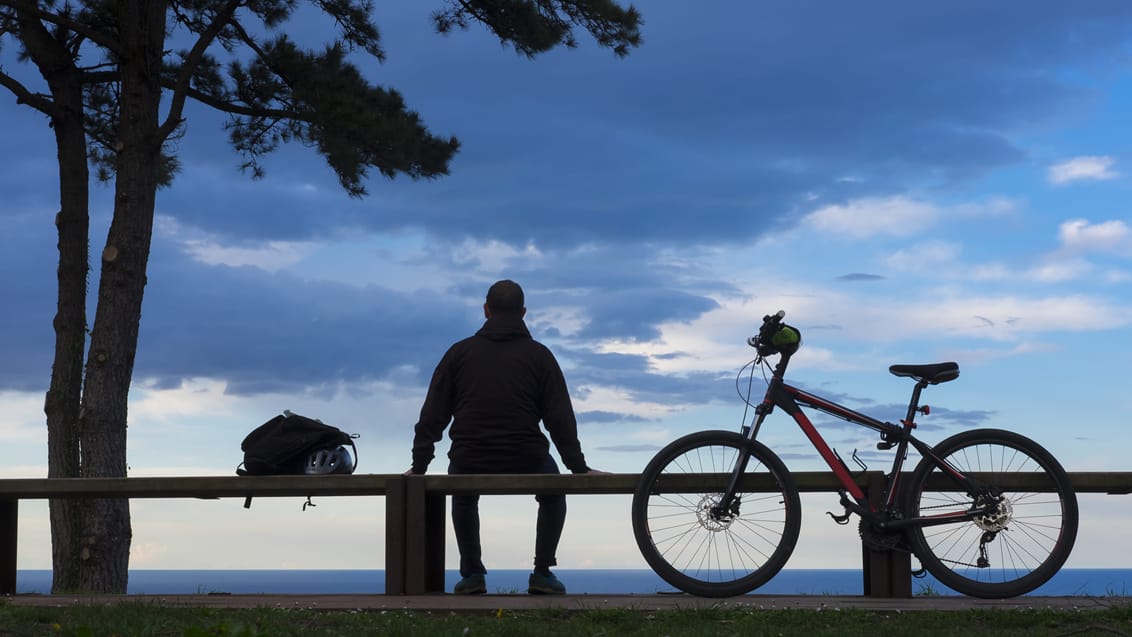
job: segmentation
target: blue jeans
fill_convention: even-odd
[[[452,513],[453,527],[460,555],[460,573],[462,577],[487,572],[482,560],[480,537],[480,525],[478,507],[479,495],[452,495]],[[534,565],[536,570],[547,569],[556,564],[556,553],[566,518],[566,494],[540,494],[535,496],[538,503]],[[559,474],[560,470],[552,457],[547,455],[544,461],[534,469],[522,472],[546,474]],[[450,463],[448,471],[449,475],[485,473],[481,471],[465,471],[454,463]],[[517,473],[504,467],[491,471],[495,473]]]

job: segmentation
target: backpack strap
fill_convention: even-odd
[[[349,474],[353,474],[357,467],[359,462],[358,454],[355,443],[354,444],[353,440],[359,437],[361,434],[349,434],[349,438],[348,443],[351,447],[352,451],[353,465]]]

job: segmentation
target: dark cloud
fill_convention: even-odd
[[[576,415],[578,422],[587,424],[594,423],[626,423],[630,422],[634,423],[647,422],[649,419],[636,415],[605,411],[595,410],[593,411],[578,412]]]
[[[879,275],[863,273],[852,273],[838,276],[836,280],[847,282],[865,282],[883,280],[887,277]]]
[[[896,1],[844,6],[805,1],[789,6],[730,1],[707,10],[663,3],[645,9],[645,44],[621,60],[580,34],[580,49],[555,51],[531,61],[500,47],[496,38],[478,28],[444,37],[431,33],[428,2],[401,2],[375,9],[388,57],[384,64],[359,59],[375,82],[397,88],[438,135],[457,135],[465,142],[448,178],[426,182],[370,180],[370,199],[346,199],[323,161],[307,148],[288,146],[266,161],[268,179],[254,183],[233,168],[240,160],[226,148],[220,115],[193,108],[177,148],[187,169],[160,199],[161,209],[185,222],[236,239],[300,239],[346,231],[378,232],[417,227],[444,239],[493,238],[518,243],[534,240],[542,247],[570,247],[594,241],[673,244],[746,241],[814,206],[866,195],[973,178],[1024,157],[1011,135],[1056,117],[1081,117],[1096,98],[1086,83],[1071,83],[1058,69],[1105,70],[1122,57],[1132,26],[1132,6],[1122,1],[1071,3],[1050,0],[1043,2],[951,2],[933,6]],[[300,20],[288,27],[301,42],[324,42],[326,24]],[[29,126],[46,128],[41,116],[24,115]]]
[[[956,410],[943,407],[933,407],[931,411],[931,419],[933,424],[952,427],[958,430],[968,429],[987,426],[993,423],[998,414],[994,411],[982,410]]]
[[[709,371],[678,376],[662,374],[649,370],[646,357],[633,355],[596,353],[584,349],[564,348],[554,348],[559,357],[573,363],[567,377],[572,392],[581,397],[585,397],[586,387],[613,387],[626,392],[630,400],[668,405],[700,404],[721,399],[731,399],[734,391],[733,379]]]
[[[3,230],[0,234],[0,289],[5,299],[0,316],[0,350],[3,354],[3,362],[0,366],[0,390],[9,389],[28,391],[46,390],[49,385],[55,334],[52,325],[56,307],[56,287],[55,276],[57,257],[53,220],[54,214],[9,214],[3,216]]]
[[[334,390],[338,383],[383,379],[395,374],[399,382],[426,383],[437,361],[450,344],[473,333],[483,322],[478,310],[487,284],[460,284],[443,294],[399,292],[388,288],[306,280],[287,273],[271,273],[252,267],[209,266],[191,259],[175,244],[159,235],[151,261],[135,375],[159,386],[174,386],[188,377],[225,378],[230,392],[248,394],[271,391]],[[545,273],[518,271],[515,277],[524,284],[531,319],[547,306],[565,303],[600,322],[604,308],[631,305],[628,319],[620,314],[599,329],[589,329],[553,348],[560,359],[570,364],[569,385],[614,385],[650,401],[674,404],[710,400],[719,383],[709,374],[675,378],[651,372],[643,356],[595,353],[588,347],[594,335],[630,337],[653,333],[658,323],[691,318],[715,304],[700,295],[662,290],[662,282],[647,276],[612,277],[605,291],[578,287],[568,299],[557,298],[540,283]],[[580,420],[617,418],[626,422],[636,421],[639,415],[593,413]],[[535,327],[535,338],[555,337],[553,327],[545,334]]]
[[[583,332],[583,336],[598,339],[605,337],[628,337],[647,341],[660,336],[656,318],[662,316],[671,320],[691,320],[710,310],[717,308],[718,304],[707,298],[675,290],[654,288],[646,289],[611,290],[590,307],[590,322]]]
[[[520,246],[532,241],[543,258],[514,264],[533,315],[550,306],[571,306],[586,322],[576,334],[537,324],[571,366],[570,385],[615,386],[639,400],[681,405],[731,397],[733,379],[716,374],[662,375],[650,370],[644,357],[593,352],[595,339],[651,339],[664,322],[688,321],[716,307],[713,296],[732,290],[695,265],[710,243],[742,244],[818,205],[971,178],[1024,157],[1014,136],[1055,116],[1086,117],[1094,96],[1085,82],[1067,82],[1061,68],[1086,75],[1123,54],[1132,26],[1132,3],[1121,2],[788,4],[728,2],[705,9],[677,3],[646,7],[646,44],[622,61],[582,38],[582,47],[527,61],[479,30],[442,37],[430,33],[427,2],[382,3],[377,9],[389,62],[365,69],[374,81],[400,89],[437,135],[456,134],[465,143],[447,178],[424,182],[372,179],[369,199],[348,200],[321,159],[308,148],[286,147],[267,161],[268,178],[256,182],[235,170],[240,160],[225,145],[222,116],[192,109],[177,150],[185,167],[172,188],[158,193],[158,212],[236,244],[419,229],[434,243],[433,266],[470,270],[451,247],[466,239],[498,239]],[[288,391],[381,377],[415,368],[422,383],[448,344],[479,327],[480,284],[457,281],[441,296],[317,281],[249,268],[204,265],[189,258],[173,242],[157,239],[149,274],[136,375],[165,388],[195,375],[227,379],[232,392]],[[0,286],[9,300],[0,321],[0,388],[45,388],[53,342],[56,188],[53,139],[43,117],[9,100],[0,103],[9,152],[0,179],[3,187]],[[988,414],[951,414],[956,424],[981,422]],[[106,229],[94,225],[91,246],[99,250]],[[4,49],[4,67],[23,68]],[[94,189],[104,213],[106,191]],[[300,24],[296,38],[315,34]]]
[[[591,242],[638,243],[741,242],[820,204],[972,178],[1024,158],[1014,135],[1058,116],[1084,116],[1097,97],[1084,82],[1070,82],[1054,70],[1073,65],[1083,72],[1106,68],[1121,55],[1132,26],[1132,6],[1122,2],[1050,3],[948,3],[937,6],[892,2],[839,6],[809,2],[788,6],[730,1],[704,12],[678,4],[647,7],[646,44],[621,60],[582,37],[579,49],[556,51],[532,61],[500,48],[498,40],[478,29],[443,37],[430,33],[427,3],[401,3],[377,9],[389,59],[366,67],[374,81],[399,88],[437,134],[457,134],[465,142],[449,177],[429,182],[371,180],[371,198],[353,202],[340,193],[330,171],[309,149],[289,147],[267,160],[268,179],[253,184],[234,170],[238,159],[226,149],[218,117],[193,110],[179,149],[187,167],[174,187],[162,196],[161,208],[184,222],[232,237],[305,238],[348,228],[375,232],[414,227],[455,242],[469,236],[563,248]]]
[[[314,386],[385,378],[400,367],[409,366],[419,369],[418,381],[424,382],[449,344],[477,329],[479,322],[460,298],[438,295],[408,294],[374,286],[360,287],[322,281],[307,281],[288,274],[273,274],[251,267],[208,266],[189,259],[170,245],[164,245],[151,264],[135,374],[156,382],[174,383],[196,376],[227,379],[230,393],[295,391]]]
[[[159,232],[151,256],[134,377],[154,388],[177,387],[185,378],[206,377],[226,380],[231,393],[335,391],[340,384],[395,377],[398,382],[424,384],[446,347],[475,331],[483,321],[478,309],[487,284],[456,284],[446,293],[405,293],[378,286],[361,286],[305,279],[283,272],[274,274],[257,268],[208,265],[190,258],[178,243]],[[525,285],[532,318],[550,306],[567,305],[594,319],[582,334],[562,338],[553,325],[534,324],[536,338],[565,339],[555,351],[574,368],[568,379],[572,386],[602,384],[621,386],[644,399],[675,404],[711,399],[720,384],[709,375],[674,378],[650,372],[645,357],[595,353],[588,348],[594,338],[606,336],[633,338],[654,334],[658,323],[692,318],[715,304],[701,293],[710,286],[696,279],[689,284],[698,294],[663,288],[672,272],[660,267],[635,273],[614,268],[598,292],[602,279],[590,279],[584,270],[570,274],[557,270],[517,271],[516,277]],[[0,287],[15,300],[0,317],[0,345],[6,353],[6,364],[0,367],[0,388],[37,390],[47,388],[53,342],[51,324],[55,303],[55,236],[49,219],[38,214],[10,215],[0,246],[10,267],[0,268]],[[586,413],[588,420],[636,422],[639,415]],[[562,286],[573,289],[567,298],[554,291]],[[91,289],[97,289],[98,271],[91,274]]]
[[[54,214],[59,208],[58,168],[56,163],[39,154],[35,153],[24,156],[14,152],[4,159],[4,169],[0,171],[0,192],[4,192],[4,205],[0,207],[0,219],[5,221],[9,216],[22,214],[32,211],[39,211],[48,225],[52,224]],[[41,136],[20,134],[14,136],[13,144],[21,144],[21,148],[33,148],[50,143],[52,138],[47,133]],[[44,125],[45,133],[49,132]]]

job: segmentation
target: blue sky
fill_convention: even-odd
[[[622,60],[580,36],[580,46],[527,61],[480,29],[440,37],[430,30],[431,2],[376,3],[387,61],[359,60],[371,81],[397,88],[435,134],[458,136],[463,144],[446,178],[430,181],[370,179],[367,199],[350,200],[317,154],[290,146],[268,158],[262,181],[240,174],[216,114],[192,109],[178,149],[184,168],[171,189],[161,191],[130,410],[130,475],[230,475],[244,434],[286,408],[359,433],[360,472],[398,473],[408,468],[412,429],[431,370],[450,343],[478,329],[486,287],[508,277],[526,287],[531,331],[556,352],[566,372],[590,466],[616,472],[638,472],[663,443],[696,429],[738,429],[744,409],[735,392],[735,374],[754,354],[744,343],[764,314],[782,309],[804,335],[790,378],[797,384],[886,419],[898,419],[912,385],[887,373],[889,364],[958,360],[961,379],[926,391],[934,412],[920,427],[929,442],[976,425],[1014,429],[1043,443],[1071,470],[1131,470],[1127,369],[1132,360],[1132,176],[1132,5],[1126,2],[778,3],[643,4],[645,44]],[[56,184],[52,138],[44,119],[9,97],[0,101],[6,157],[0,176],[0,292],[8,301],[0,318],[0,476],[46,476],[46,437],[42,410],[53,346]],[[148,502],[134,501],[134,568],[381,568],[381,499],[323,499],[303,513],[297,501]],[[645,568],[632,541],[626,496],[574,497],[559,557],[561,568]],[[829,522],[837,495],[807,495],[802,539],[788,567],[857,567],[856,530]],[[485,500],[485,558],[489,569],[528,567],[534,534],[532,498]],[[1128,520],[1128,502],[1119,496],[1087,496],[1074,566],[1110,566]],[[21,519],[20,567],[49,568],[45,507],[30,502]],[[820,468],[796,426],[779,413],[762,436],[795,470]],[[874,470],[888,465],[868,433],[814,415],[832,445],[848,458],[856,448]],[[92,254],[101,251],[109,218],[109,191],[94,186]],[[4,71],[30,78],[8,45],[0,54]],[[296,37],[315,45],[330,32],[306,21]],[[327,548],[297,549],[306,537],[318,535]]]

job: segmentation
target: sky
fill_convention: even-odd
[[[266,160],[263,180],[241,173],[218,114],[190,107],[184,136],[175,143],[183,168],[171,187],[161,191],[129,410],[129,476],[232,475],[245,434],[287,408],[358,434],[359,473],[400,473],[409,467],[412,430],[433,368],[450,344],[479,329],[485,291],[496,279],[516,279],[526,290],[529,328],[556,354],[566,373],[589,466],[618,473],[639,472],[661,445],[702,429],[739,430],[744,411],[735,376],[755,354],[745,343],[765,315],[782,309],[804,337],[787,377],[791,383],[888,421],[901,418],[912,384],[887,373],[890,364],[958,361],[961,378],[924,392],[933,410],[918,431],[930,443],[974,426],[1011,429],[1041,442],[1071,471],[1128,471],[1132,305],[1132,2],[791,2],[641,3],[644,43],[622,60],[579,31],[579,46],[527,60],[480,27],[443,36],[433,33],[429,14],[443,3],[394,0],[374,4],[387,59],[355,58],[369,81],[398,89],[435,135],[455,135],[463,143],[445,178],[421,181],[371,177],[368,198],[350,199],[315,151],[285,146]],[[45,394],[52,357],[58,196],[52,133],[43,117],[2,93],[0,197],[0,477],[46,477]],[[261,499],[245,511],[241,501],[133,501],[132,568],[383,568],[382,498],[319,498],[304,512],[301,499]],[[559,552],[559,568],[646,568],[632,540],[628,496],[575,496]],[[1131,567],[1123,530],[1132,520],[1129,496],[1083,495],[1081,531],[1068,567]],[[855,568],[861,564],[856,526],[835,526],[824,512],[840,512],[835,494],[806,494],[800,543],[786,568]],[[533,554],[535,502],[519,496],[483,499],[484,556],[488,569],[528,568]],[[879,471],[892,462],[868,431],[811,413],[831,446]],[[794,470],[820,470],[820,459],[788,416],[777,412],[759,435]],[[21,503],[18,567],[51,568],[46,504]],[[92,190],[91,254],[102,251],[111,211],[110,189],[98,184]],[[300,43],[318,47],[333,31],[316,19],[291,30]],[[35,86],[34,75],[5,41],[0,65]],[[446,439],[429,471],[445,471]],[[448,567],[458,563],[449,525]]]

